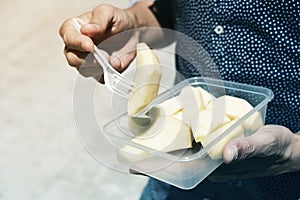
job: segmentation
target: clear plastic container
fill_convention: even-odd
[[[224,95],[228,95],[238,97],[247,100],[254,108],[240,119],[222,134],[222,135],[209,145],[203,148],[196,145],[192,148],[174,152],[161,152],[130,141],[136,136],[129,130],[128,123],[123,123],[129,120],[128,119],[127,112],[111,121],[104,126],[103,130],[108,139],[114,147],[116,154],[110,156],[115,156],[121,164],[128,167],[128,168],[183,189],[192,189],[223,163],[222,159],[215,160],[211,159],[208,155],[209,150],[214,147],[215,143],[239,126],[248,118],[253,115],[256,111],[260,113],[264,124],[266,113],[267,104],[273,97],[273,92],[269,89],[250,85],[231,82],[207,78],[195,77],[183,81],[161,94],[155,99],[154,104],[162,102],[167,99],[176,96],[180,93],[181,89],[188,85],[196,87],[201,87],[217,97]],[[122,159],[122,155],[120,158],[120,149],[125,145],[130,146],[143,152],[144,159],[135,159],[133,154],[133,159]],[[251,134],[254,132],[252,131],[245,132],[246,136]]]

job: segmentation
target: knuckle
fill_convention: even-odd
[[[247,144],[244,149],[243,153],[241,157],[243,158],[247,158],[252,156],[251,155],[255,152],[256,149],[255,146],[248,143]]]
[[[63,22],[60,27],[59,29],[59,33],[62,38],[63,38],[65,33],[66,33],[66,28],[70,23],[72,19],[73,18],[69,18],[64,21]]]
[[[246,159],[250,157],[255,153],[256,149],[256,147],[251,143],[247,140],[243,139],[242,140],[238,138],[236,138],[234,142],[236,144],[237,150],[238,159],[242,159],[240,160]]]
[[[70,32],[66,32],[63,36],[63,40],[64,40],[67,46],[78,46],[78,41],[77,37],[73,37],[75,36]]]

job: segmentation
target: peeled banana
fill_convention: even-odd
[[[162,70],[161,69],[160,63],[157,57],[149,47],[146,43],[142,43],[137,44],[136,63],[136,71],[134,77],[135,86],[132,91],[130,91],[127,108],[128,114],[130,116],[136,114],[150,103],[157,96],[160,84]]]

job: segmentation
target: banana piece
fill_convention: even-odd
[[[134,89],[130,93],[128,101],[127,111],[129,116],[136,114],[150,103],[157,96],[159,88],[161,77],[162,70],[161,69],[160,63],[157,57],[148,46],[144,43],[140,43],[137,45],[136,66],[136,70],[134,78],[135,85]]]
[[[216,98],[217,97],[215,97],[210,93],[204,89],[200,87],[195,87],[195,89],[199,90],[201,98],[202,103],[204,108],[206,108],[206,107],[210,102]]]
[[[222,112],[223,112],[232,120],[236,118],[238,119],[242,118],[242,117],[253,109],[253,106],[245,100],[240,98],[226,95],[225,95],[211,101],[206,108],[207,109],[216,110]],[[259,112],[254,112],[250,117],[246,119],[243,123],[244,128],[251,131],[254,131],[263,126],[263,121],[261,116]]]
[[[182,110],[178,111],[178,112],[171,115],[171,117],[175,118],[181,121],[183,121],[183,117]]]
[[[160,116],[171,116],[178,119],[182,120],[182,115],[181,113],[182,107],[179,101],[179,98],[175,96],[162,102],[155,106],[150,109],[149,113],[149,117],[153,120]],[[143,133],[149,126],[149,121],[142,118],[135,117],[135,118],[128,117],[128,118],[123,119],[122,125],[123,123],[126,127],[126,120],[130,130],[137,136],[143,134]]]
[[[204,105],[202,99],[201,94],[197,88],[191,86],[187,86],[183,88],[178,96],[182,105],[182,113],[183,121],[188,124],[190,125],[191,120],[198,114],[199,110],[200,110],[204,109]]]
[[[161,114],[163,115],[170,116],[177,113],[182,110],[182,105],[179,98],[176,96],[174,97],[173,97],[164,101],[157,105],[161,110]]]
[[[223,152],[224,148],[228,141],[234,138],[239,137],[243,137],[244,135],[244,130],[242,125],[241,125],[237,127],[229,133],[219,141],[216,142],[216,144],[214,144],[208,152],[209,157],[214,160],[218,159],[221,159],[222,157]],[[220,136],[229,128],[235,123],[239,120],[235,119],[226,124],[208,135],[202,143],[203,147],[205,147],[207,146],[217,138]]]
[[[184,149],[191,148],[192,146],[192,136],[190,128],[186,124],[179,120],[173,117],[169,116],[158,116],[154,118],[149,127],[139,136],[132,139],[131,142],[150,148],[157,151],[167,152]],[[149,154],[142,150],[131,146],[125,145],[119,152],[119,159],[134,162],[147,158]]]
[[[199,112],[197,116],[191,121],[191,127],[194,138],[196,142],[203,142],[207,136],[209,134],[222,126],[227,123],[231,121],[225,114],[225,113],[214,110],[204,110]]]
[[[182,113],[183,121],[188,124],[190,125],[192,119],[197,115],[199,111],[204,110],[209,103],[210,102],[216,98],[211,94],[202,88],[201,87],[185,86],[181,91],[179,95],[179,98],[182,105]]]
[[[142,145],[160,151],[166,152],[189,148],[192,146],[192,137],[190,128],[186,124],[179,120],[169,116],[158,116],[147,130],[140,137],[136,137],[131,141]]]
[[[162,102],[155,106],[151,108],[149,112],[149,117],[150,115],[151,119],[155,118],[159,116],[171,116],[178,119],[182,120],[182,107],[181,102],[180,102],[178,97],[176,96]]]

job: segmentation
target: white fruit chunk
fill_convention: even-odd
[[[178,96],[182,105],[182,109],[183,121],[188,124],[190,124],[191,119],[192,119],[198,114],[199,110],[204,109],[204,107],[201,96],[199,90],[194,87],[190,86],[187,86],[183,88]]]
[[[213,110],[204,110],[199,112],[197,116],[191,121],[191,127],[194,138],[196,142],[203,142],[207,135],[213,131],[214,131],[230,121],[230,120],[225,114],[225,113]]]
[[[182,105],[183,114],[182,112],[183,120],[185,123],[190,124],[192,119],[198,114],[198,112],[205,109],[209,102],[216,98],[215,97],[201,87],[185,86],[181,91],[179,95],[179,97],[180,101]]]
[[[162,116],[171,116],[176,114],[182,110],[182,107],[178,97],[175,97],[168,99],[162,102],[151,108],[149,112],[149,116],[153,118],[153,117]]]
[[[136,114],[150,103],[157,96],[159,88],[161,77],[162,70],[159,61],[157,57],[148,46],[144,43],[140,43],[137,45],[136,66],[136,70],[134,78],[135,86],[133,90],[130,94],[128,101],[127,111],[129,116]]]
[[[169,116],[158,116],[152,123],[146,131],[140,136],[133,139],[132,141],[141,145],[154,149],[154,150],[166,152],[189,148],[192,146],[192,137],[190,128],[186,124],[179,120]]]
[[[215,99],[215,97],[210,93],[204,89],[200,87],[194,87],[198,90],[199,90],[202,102],[204,108],[206,108],[206,107],[211,101]]]
[[[179,120],[170,116],[158,116],[153,120],[147,129],[137,137],[134,138],[130,141],[133,143],[144,146],[157,151],[167,152],[184,149],[191,148],[192,146],[192,136],[190,128],[186,124]],[[137,161],[145,158],[149,156],[149,153],[135,147],[130,146],[126,144],[119,152],[119,159],[123,159],[130,161]]]
[[[152,108],[149,112],[149,116],[152,118],[154,118],[158,116],[171,116],[177,119],[182,120],[182,107],[181,102],[180,102],[178,97],[176,96],[175,96],[160,103]]]
[[[213,100],[208,104],[207,109],[216,110],[223,112],[231,119],[233,119],[238,118],[238,119],[242,118],[242,117],[253,109],[253,106],[246,101],[246,100],[236,97],[225,95],[220,97]],[[243,123],[244,128],[251,131],[254,131],[263,126],[263,123],[262,118],[259,112],[254,112],[250,117],[246,119]]]
[[[174,97],[173,97],[164,101],[157,105],[157,107],[160,107],[162,111],[163,115],[170,116],[177,113],[182,109],[182,105],[178,97],[176,96]]]
[[[171,116],[178,119],[182,120],[182,116],[181,111],[182,107],[179,101],[179,98],[175,96],[175,97],[166,100],[151,108],[148,114],[152,121],[153,120],[160,116]],[[149,126],[150,121],[149,119],[145,120],[144,118],[134,117],[135,118],[131,118],[127,119],[129,128],[135,135],[139,135],[143,134],[144,130],[148,128]],[[122,123],[125,124],[127,123]]]
[[[178,111],[178,112],[173,114],[173,115],[170,116],[174,118],[175,118],[181,121],[183,120],[183,119],[182,115],[183,117],[182,111]]]
[[[222,157],[223,152],[224,148],[228,141],[234,138],[244,136],[244,130],[241,124],[240,126],[238,126],[233,130],[225,136],[219,141],[216,141],[216,142],[211,148],[208,152],[209,157],[214,160],[217,159],[221,159]],[[217,138],[220,136],[238,120],[234,120],[230,122],[221,127],[215,131],[208,135],[202,143],[202,144],[205,148],[207,146]]]

